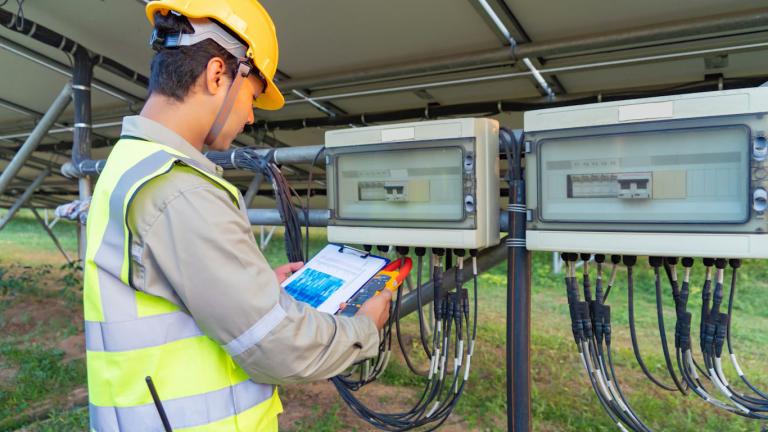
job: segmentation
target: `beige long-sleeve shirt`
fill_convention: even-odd
[[[236,209],[227,193],[194,170],[183,166],[148,182],[136,195],[129,208],[128,221],[132,235],[131,254],[131,275],[134,288],[169,300],[191,314],[203,332],[225,348],[239,365],[257,382],[275,384],[325,379],[336,375],[355,362],[376,355],[380,335],[370,319],[363,316],[348,318],[322,313],[303,303],[296,301],[281,288],[274,273],[257,246],[240,196],[240,209]],[[221,176],[223,171],[176,133],[156,122],[140,116],[124,118],[122,135],[160,143],[180,151],[211,173]]]

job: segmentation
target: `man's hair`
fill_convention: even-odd
[[[160,37],[152,47],[157,51],[152,60],[148,90],[150,95],[156,93],[172,98],[177,101],[182,102],[201,75],[205,70],[210,59],[218,57],[224,61],[226,69],[233,80],[238,68],[238,60],[222,47],[212,40],[207,39],[193,45],[168,48],[162,46],[163,35],[174,35],[182,32],[189,34],[195,31],[186,17],[170,13],[166,15],[156,12],[154,16],[155,29]]]

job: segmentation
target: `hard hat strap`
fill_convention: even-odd
[[[220,108],[215,120],[205,139],[205,143],[210,146],[214,141],[221,131],[233,107],[241,86],[243,82],[247,79],[253,68],[247,59],[240,60],[237,73],[228,91],[224,101]]]

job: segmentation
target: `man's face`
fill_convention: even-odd
[[[219,134],[209,146],[209,150],[220,151],[227,150],[232,142],[243,130],[245,126],[254,123],[253,102],[264,90],[262,82],[255,76],[251,74],[243,82],[240,88],[231,111],[224,126]]]

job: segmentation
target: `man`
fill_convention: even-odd
[[[91,428],[98,431],[163,431],[160,410],[165,412],[173,430],[277,430],[277,415],[283,410],[274,384],[319,380],[334,376],[355,362],[376,355],[380,330],[389,315],[389,292],[368,301],[354,318],[343,318],[321,313],[287,295],[278,284],[303,263],[291,263],[272,270],[256,246],[239,190],[223,179],[221,169],[202,156],[201,149],[226,150],[245,125],[254,122],[253,108],[280,109],[285,101],[273,81],[279,54],[274,26],[267,12],[254,0],[160,0],[147,4],[147,15],[154,28],[151,44],[157,52],[151,63],[150,96],[139,116],[125,117],[121,140],[117,143],[95,188],[89,216],[85,277],[84,303]],[[153,383],[162,405],[156,408],[148,386]]]

